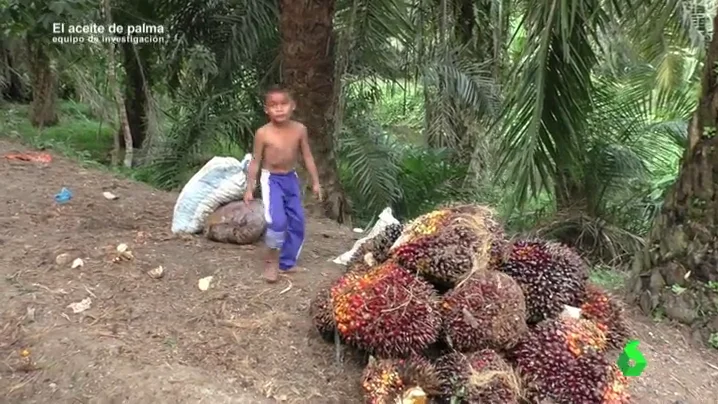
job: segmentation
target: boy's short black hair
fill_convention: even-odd
[[[282,94],[286,94],[287,96],[291,98],[292,97],[290,91],[286,87],[279,85],[274,85],[267,89],[264,94],[264,100],[266,101],[267,97],[273,94],[281,93]]]

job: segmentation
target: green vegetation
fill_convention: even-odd
[[[612,291],[617,291],[624,287],[625,281],[625,277],[624,273],[616,271],[612,268],[600,265],[594,267],[589,280],[594,284],[598,285],[607,290]]]
[[[38,148],[53,148],[69,155],[103,164],[109,164],[109,158],[113,145],[113,136],[116,126],[111,122],[102,122],[94,118],[85,105],[70,101],[61,103],[58,112],[61,118],[61,125],[40,129],[33,128],[28,119],[28,105],[6,104],[0,110],[0,132],[5,135],[16,136]]]
[[[712,36],[713,1],[685,2],[679,0],[531,2],[521,0],[500,2],[399,0],[314,0],[311,13],[290,0],[201,3],[187,1],[150,3],[131,0],[57,0],[41,6],[17,0],[9,0],[0,15],[0,135],[17,136],[38,147],[53,147],[81,159],[110,167],[161,189],[178,189],[214,155],[241,157],[251,149],[253,131],[264,122],[261,91],[282,80],[297,96],[297,117],[308,125],[327,196],[328,215],[341,222],[349,212],[356,225],[366,225],[387,205],[401,219],[410,218],[449,201],[467,201],[495,206],[512,233],[532,233],[572,244],[597,265],[594,281],[615,288],[623,279],[606,268],[626,268],[648,234],[671,186],[679,176],[679,163],[688,143],[688,123],[698,104],[707,45]],[[109,45],[89,42],[65,46],[52,42],[51,23],[71,19],[79,23],[105,23],[107,18],[120,25],[151,23],[164,26],[169,35],[164,43]],[[131,167],[119,168],[123,149],[113,147],[120,130],[118,109],[126,113],[134,154]],[[701,123],[702,139],[707,139],[716,129]],[[334,38],[332,52],[321,50]]]

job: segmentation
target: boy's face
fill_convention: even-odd
[[[281,123],[290,119],[295,107],[294,102],[286,92],[272,92],[266,96],[265,103],[265,112],[271,121],[277,123]]]

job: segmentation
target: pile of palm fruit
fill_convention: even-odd
[[[381,234],[363,244],[347,266],[347,272],[311,302],[311,315],[315,326],[324,338],[367,353],[369,358],[361,382],[366,404],[474,403],[495,404],[552,402],[558,404],[618,404],[630,402],[626,379],[617,368],[614,361],[628,334],[620,303],[602,290],[588,283],[588,267],[573,249],[558,243],[537,239],[506,240],[501,226],[490,209],[472,204],[442,208],[419,217],[405,225],[390,225]],[[567,306],[580,309],[580,317],[565,315]]]

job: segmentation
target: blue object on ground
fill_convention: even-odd
[[[72,198],[72,194],[70,190],[64,187],[63,187],[59,193],[54,196],[54,199],[56,203],[63,204],[69,202]]]

